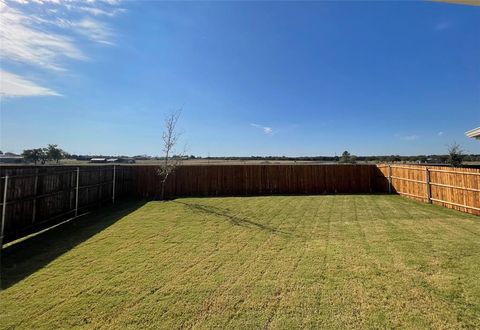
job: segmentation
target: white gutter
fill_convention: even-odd
[[[474,129],[466,132],[465,134],[469,137],[479,139],[480,141],[480,127],[478,127]]]

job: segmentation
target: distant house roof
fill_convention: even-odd
[[[133,158],[125,157],[118,157],[116,158],[110,158],[106,159],[106,162],[109,163],[135,163],[135,160]]]
[[[91,158],[90,162],[106,162],[106,158]]]
[[[18,155],[14,155],[4,154],[0,154],[0,158],[3,159],[22,159],[25,157]]]
[[[480,139],[480,127],[478,127],[474,129],[467,132],[466,133],[467,136],[473,138]]]
[[[24,157],[22,156],[17,155],[13,155],[1,154],[0,157],[0,163],[20,163],[24,161]]]

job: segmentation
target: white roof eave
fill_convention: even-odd
[[[478,127],[474,129],[466,132],[465,134],[469,137],[474,138],[480,139],[480,127]]]

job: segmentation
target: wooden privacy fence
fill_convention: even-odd
[[[200,165],[196,166],[179,166],[166,183],[166,196],[172,197],[191,196],[234,196],[284,194],[311,194],[344,193],[369,193],[374,192],[377,167],[369,165],[217,165],[209,166]],[[157,167],[151,166],[135,166],[135,195],[146,198],[156,198],[160,195],[161,187],[160,179],[157,173]]]
[[[480,169],[456,168],[437,166],[391,165],[378,165],[382,179],[377,180],[379,191],[397,193],[411,198],[473,214],[480,215]]]
[[[94,166],[72,167],[61,166],[55,167],[0,167],[0,189],[2,217],[0,237],[0,245],[7,242],[61,222],[69,218],[76,217],[90,208],[107,203],[113,203],[116,198],[126,196],[131,193],[133,171],[132,167],[116,166]]]
[[[284,194],[319,194],[388,192],[402,195],[474,214],[480,215],[480,169],[456,169],[447,167],[396,165],[203,165],[178,167],[166,183],[166,197],[199,196],[238,196]],[[84,166],[80,167],[60,166],[55,167],[47,166],[0,166],[0,186],[2,226],[0,236],[4,243],[79,215],[90,208],[115,201],[116,197],[158,198],[161,190],[160,178],[157,174],[158,166]]]

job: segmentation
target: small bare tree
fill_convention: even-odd
[[[165,200],[165,184],[169,176],[175,169],[178,166],[182,159],[182,155],[173,155],[174,150],[177,144],[181,134],[177,132],[177,123],[179,118],[181,114],[181,110],[177,110],[169,115],[165,119],[164,126],[164,130],[162,136],[163,150],[164,154],[164,158],[157,172],[161,179],[161,200]]]
[[[453,167],[458,167],[462,164],[464,156],[464,153],[460,146],[460,145],[455,142],[454,143],[448,146],[448,157],[447,162]]]

